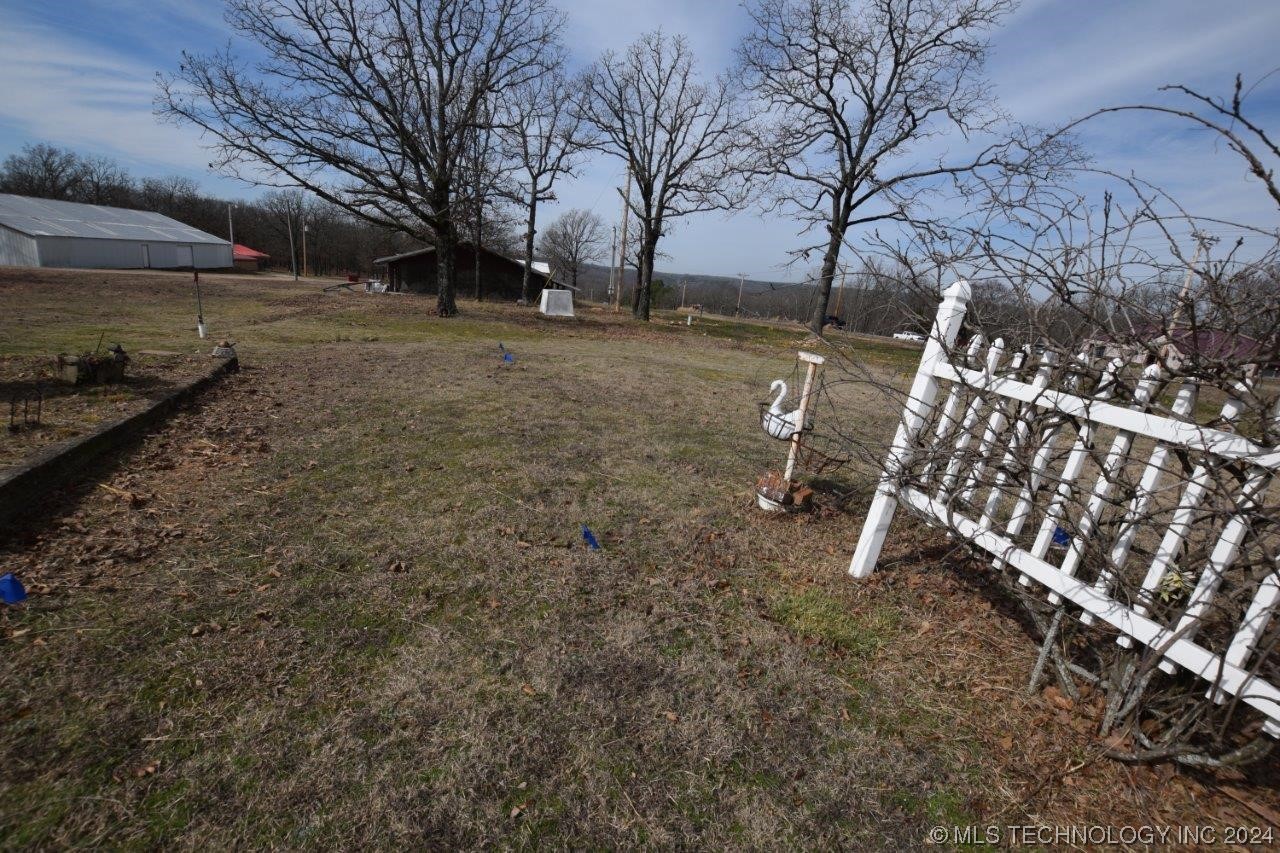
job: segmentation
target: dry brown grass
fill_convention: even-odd
[[[1023,628],[975,567],[958,560],[929,532],[902,522],[876,577],[858,585],[843,575],[862,509],[823,490],[813,515],[766,519],[751,507],[750,484],[781,455],[755,426],[761,376],[786,375],[793,357],[790,331],[734,326],[640,328],[604,314],[556,324],[507,306],[465,306],[461,319],[435,320],[426,300],[363,297],[231,280],[214,283],[210,319],[232,318],[246,368],[122,457],[85,474],[81,488],[48,507],[47,522],[10,535],[0,556],[36,593],[0,616],[5,653],[0,664],[0,836],[5,846],[337,847],[506,846],[916,847],[931,823],[1254,823],[1276,800],[1267,778],[1230,780],[1236,798],[1181,772],[1127,768],[1098,758],[1086,717],[1020,692],[1034,652]],[[69,335],[55,320],[102,296],[97,274],[29,273],[30,286],[0,278],[0,309],[20,303],[42,322],[25,353]],[[140,322],[127,308],[104,318],[160,347],[182,342],[183,280],[155,276]],[[51,280],[64,284],[62,308],[34,288]],[[582,523],[602,539],[602,552],[581,547]],[[516,353],[514,368],[497,361],[498,339]],[[141,497],[132,503],[94,485],[100,481]],[[0,318],[0,340],[13,340],[14,326]],[[896,412],[865,411],[888,426]]]

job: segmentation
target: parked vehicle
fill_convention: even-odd
[[[921,343],[925,342],[925,337],[918,333],[906,331],[903,331],[894,333],[892,337],[897,340],[909,341]]]

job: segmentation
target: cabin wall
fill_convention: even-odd
[[[523,267],[518,263],[496,255],[482,252],[480,273],[483,298],[507,301],[517,301],[521,295]],[[393,287],[403,291],[433,294],[437,293],[437,266],[435,253],[428,253],[388,263],[388,283]],[[455,256],[457,297],[469,298],[475,296],[475,255],[469,247],[459,247]],[[530,303],[538,299],[545,282],[541,275],[534,274],[530,284]]]

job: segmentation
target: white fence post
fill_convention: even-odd
[[[905,470],[911,459],[911,450],[936,398],[938,387],[935,369],[946,359],[958,336],[971,295],[971,289],[968,281],[960,280],[946,289],[910,391],[909,399],[892,444],[888,458],[851,561],[849,572],[854,578],[865,578],[873,571],[897,507],[896,478]]]

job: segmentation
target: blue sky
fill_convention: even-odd
[[[45,141],[116,158],[137,176],[178,173],[197,179],[206,190],[231,197],[253,197],[260,190],[211,173],[197,133],[158,122],[151,114],[155,72],[174,69],[181,49],[214,49],[229,39],[217,0],[0,0],[0,157],[28,142]],[[1180,82],[1225,95],[1237,70],[1254,80],[1280,66],[1280,2],[1269,0],[1027,0],[995,36],[987,74],[1003,107],[1019,121],[1051,126],[1104,105],[1156,99],[1159,84]],[[1239,161],[1206,136],[1174,122],[1135,114],[1092,124],[1082,138],[1100,166],[1137,174],[1171,189],[1183,204],[1200,213],[1276,228],[1275,211],[1258,187],[1247,180]],[[570,20],[566,40],[576,63],[588,62],[604,48],[621,48],[655,25],[688,36],[705,73],[724,71],[748,22],[737,0],[559,0]],[[806,269],[786,267],[788,252],[806,244],[792,221],[748,211],[729,216],[709,214],[682,221],[664,241],[662,268],[713,274],[747,273],[752,278],[797,280]],[[616,220],[622,171],[618,163],[603,157],[558,189],[560,207],[592,207],[610,221]],[[1270,129],[1280,124],[1280,77],[1278,73],[1254,94],[1254,109]]]

